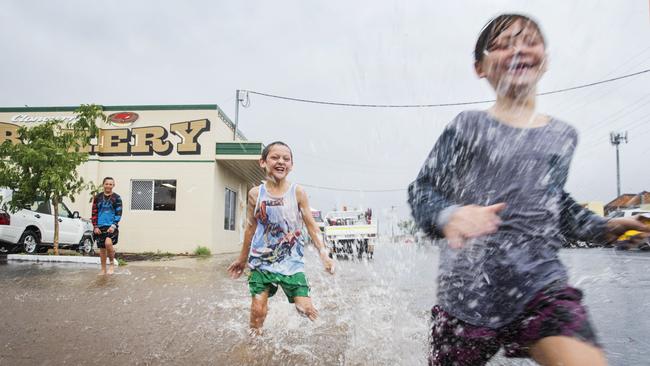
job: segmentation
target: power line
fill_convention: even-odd
[[[241,90],[247,93],[253,94],[266,97],[291,101],[315,104],[351,107],[378,108],[428,108],[437,107],[460,106],[490,103],[495,102],[495,100],[486,100],[458,102],[427,104],[365,104],[336,102],[324,101],[284,96],[272,94],[249,90]],[[589,87],[624,79],[650,72],[650,68],[641,71],[599,81],[561,89],[545,92],[537,93],[538,96],[548,95],[566,92]]]
[[[340,188],[328,187],[299,183],[301,185],[307,187],[334,191],[353,192],[376,193],[397,192],[402,191],[406,191],[407,189],[406,188],[398,189],[373,190],[363,189],[350,189]]]
[[[539,93],[536,95],[540,96],[553,94],[565,92],[580,89],[589,87],[597,85],[611,82],[631,77],[650,72],[650,69],[646,69],[641,71],[613,78],[603,80],[599,81],[572,87],[546,92]]]

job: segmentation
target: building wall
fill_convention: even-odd
[[[605,216],[604,206],[603,202],[597,201],[593,201],[589,202],[586,202],[582,204],[584,207],[592,211],[600,216]]]
[[[214,177],[213,170],[214,163],[206,162],[189,163],[183,162],[174,163],[140,162],[135,163],[111,162],[101,164],[101,173],[114,177],[116,184],[114,191],[122,196],[123,204],[123,217],[120,223],[120,250],[126,252],[158,251],[179,253],[192,252],[198,246],[212,247],[213,237],[211,229],[213,196],[212,191]],[[175,211],[134,210],[132,206],[133,191],[131,181],[138,179],[176,179],[176,204]],[[84,208],[89,208],[89,203]]]
[[[215,168],[216,184],[214,185],[215,207],[215,218],[214,233],[218,252],[223,253],[238,252],[242,246],[245,225],[246,205],[247,193],[251,186],[246,182],[232,173],[229,169],[217,164]],[[233,190],[237,193],[237,205],[235,221],[236,231],[224,230],[225,218],[225,192],[226,188]]]

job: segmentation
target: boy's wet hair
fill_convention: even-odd
[[[288,148],[290,152],[291,158],[293,161],[293,156],[291,148],[285,143],[281,141],[274,141],[267,145],[263,150],[261,155],[261,159],[264,160],[267,158],[271,148],[276,145],[280,145]]]
[[[537,22],[528,16],[514,13],[505,13],[507,14],[502,14],[490,20],[482,29],[476,43],[474,51],[474,59],[476,63],[482,61],[486,51],[488,51],[495,39],[510,26],[517,21],[520,20],[535,28],[539,34],[544,44],[546,43],[542,32]]]
[[[112,177],[108,176],[103,179],[102,184],[104,184],[107,180],[111,180],[114,181],[114,179]]]

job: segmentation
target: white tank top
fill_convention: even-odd
[[[259,193],[254,212],[257,223],[256,231],[252,240],[248,263],[250,268],[286,275],[291,275],[304,271],[303,252],[304,248],[302,216],[299,209],[296,194],[296,185],[292,184],[285,194],[279,198],[269,194],[264,183],[259,188]]]

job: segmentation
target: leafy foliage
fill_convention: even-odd
[[[203,246],[199,246],[195,249],[194,254],[194,255],[204,257],[209,257],[211,254],[211,252],[209,248]]]

